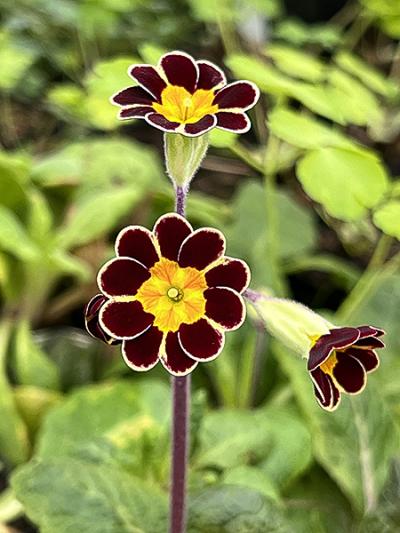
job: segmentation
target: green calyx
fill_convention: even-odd
[[[188,186],[190,182],[200,167],[202,161],[206,154],[208,146],[208,135],[206,134],[196,137],[187,137],[180,134],[170,133],[166,133],[164,137],[164,147],[167,173],[175,185],[182,187]]]

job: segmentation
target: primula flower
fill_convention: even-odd
[[[216,127],[237,133],[243,133],[249,130],[251,125],[245,112],[255,105],[259,97],[259,91],[256,85],[248,81],[237,81],[228,85],[224,74],[216,65],[204,60],[196,61],[187,53],[175,51],[161,57],[157,67],[144,64],[132,65],[127,72],[140,85],[123,89],[112,97],[111,102],[122,107],[119,115],[120,119],[144,118],[148,123],[165,132],[178,133],[192,137],[200,135]]]
[[[127,365],[134,370],[145,371],[155,366],[159,360],[170,373],[177,376],[188,374],[201,362],[210,361],[216,358],[224,348],[224,331],[235,330],[243,323],[245,316],[245,307],[241,293],[247,288],[250,277],[249,267],[243,261],[225,256],[225,238],[220,231],[210,228],[202,228],[194,231],[186,219],[177,214],[172,213],[160,216],[152,232],[140,226],[129,226],[121,231],[117,238],[115,248],[117,257],[106,263],[98,273],[98,285],[101,293],[93,298],[86,309],[86,327],[90,334],[108,343],[122,342],[122,354]]]
[[[314,390],[318,403],[325,409],[331,411],[335,410],[339,404],[342,392],[354,395],[360,393],[365,388],[367,380],[367,374],[377,369],[379,365],[379,359],[374,349],[385,347],[384,343],[379,339],[385,332],[380,329],[369,326],[360,326],[358,327],[344,327],[331,329],[328,333],[317,338],[309,353],[308,364],[308,370],[314,385]]]

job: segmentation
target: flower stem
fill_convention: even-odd
[[[191,376],[190,375],[179,377],[172,377],[171,381],[172,385],[173,398],[172,413],[172,453],[171,476],[170,515],[170,533],[185,533],[187,517],[186,493],[189,439],[190,394],[191,384]],[[177,185],[175,189],[176,195],[176,212],[184,217],[185,209],[187,193],[187,189]]]

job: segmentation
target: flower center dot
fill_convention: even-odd
[[[174,287],[170,287],[167,292],[167,295],[169,299],[175,302],[178,302],[182,300],[183,296],[183,292],[181,289]]]

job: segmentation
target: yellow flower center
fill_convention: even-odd
[[[192,324],[205,315],[205,299],[203,293],[207,289],[207,285],[204,274],[195,268],[190,267],[182,268],[175,262],[162,257],[150,270],[151,277],[142,284],[138,291],[136,298],[142,305],[145,311],[154,315],[154,325],[163,332],[177,331],[181,324]]]
[[[328,358],[325,362],[320,365],[320,369],[326,374],[328,374],[332,376],[333,372],[333,370],[337,362],[337,360],[336,351],[333,351],[333,352]]]
[[[164,116],[167,120],[184,124],[189,124],[197,122],[206,115],[215,113],[218,109],[218,105],[213,105],[214,91],[201,89],[196,90],[194,94],[190,94],[184,87],[169,85],[162,91],[161,98],[161,104],[157,103],[153,103],[153,109]]]

